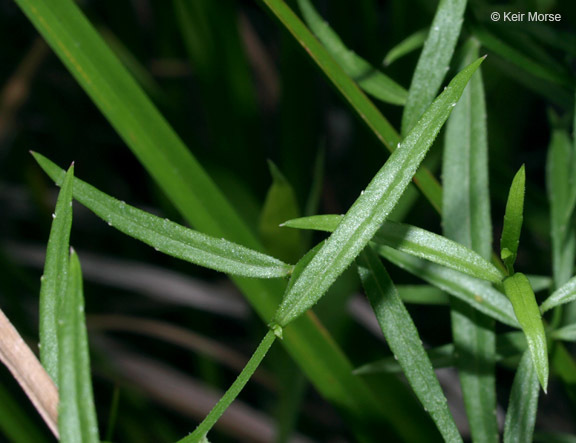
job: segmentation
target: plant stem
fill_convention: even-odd
[[[272,330],[269,330],[240,374],[225,394],[221,398],[206,417],[195,430],[193,433],[180,440],[179,443],[198,443],[202,441],[221,416],[235,399],[244,387],[260,364],[277,337]]]

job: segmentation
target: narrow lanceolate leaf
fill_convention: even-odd
[[[72,204],[74,169],[73,164],[64,177],[64,171],[61,171],[62,187],[57,202],[47,247],[44,271],[41,281],[40,298],[40,323],[39,327],[40,343],[40,354],[41,362],[52,379],[58,385],[58,351],[57,326],[58,318],[57,314],[58,304],[63,297],[66,291],[68,268],[69,242],[72,219]]]
[[[505,296],[486,282],[476,279],[455,271],[429,262],[396,250],[387,246],[381,246],[373,244],[375,251],[382,256],[396,265],[435,286],[445,291],[470,305],[475,309],[503,323],[513,327],[518,327],[518,322],[515,317],[511,303]]]
[[[533,441],[532,440],[537,411],[539,390],[538,381],[538,376],[530,352],[526,351],[518,367],[513,384],[508,408],[506,416],[504,431],[504,443],[521,443]]]
[[[454,111],[447,122],[442,171],[444,189],[442,220],[445,236],[478,253],[481,258],[489,261],[492,247],[492,232],[489,197],[486,110],[482,77],[479,71],[469,83]],[[450,300],[452,333],[456,350],[455,359],[473,441],[494,442],[498,441],[498,427],[496,413],[496,385],[494,372],[496,345],[493,319],[484,315],[468,304],[456,298]],[[463,65],[478,57],[478,43],[471,39],[465,44]]]
[[[442,236],[414,226],[388,221],[384,221],[372,239],[374,243],[387,246],[450,268],[477,278],[497,283],[501,282],[504,277],[496,267],[472,250]],[[295,219],[284,222],[281,226],[305,229],[312,229],[330,232],[334,231],[342,220],[344,216],[334,215],[322,215]]]
[[[78,179],[74,179],[74,198],[118,230],[143,242],[164,253],[195,264],[234,275],[262,278],[284,277],[290,273],[291,267],[277,259],[228,241],[212,237],[187,228],[171,221],[153,215],[128,205],[105,194],[88,184]],[[49,160],[34,152],[34,157],[49,176],[58,184],[62,181],[64,172]]]
[[[428,27],[412,34],[403,40],[391,49],[389,51],[386,55],[382,63],[384,66],[388,66],[395,61],[416,50],[423,46],[427,38],[429,31]]]
[[[307,24],[337,62],[342,68],[344,72],[357,82],[360,87],[375,98],[393,104],[404,105],[408,94],[406,90],[392,79],[375,68],[344,45],[340,38],[322,18],[315,9],[310,0],[298,0],[299,7]]]
[[[402,134],[406,135],[414,127],[437,93],[447,72],[460,32],[463,21],[463,16],[466,5],[466,0],[441,0],[432,23],[409,88],[408,97],[402,119]]]
[[[547,187],[550,206],[550,217],[552,248],[552,266],[555,286],[558,288],[566,283],[573,274],[576,249],[576,237],[574,225],[571,221],[576,197],[576,149],[565,130],[555,129],[548,149],[547,168]]]
[[[521,273],[516,273],[504,281],[504,289],[512,304],[519,323],[526,336],[530,353],[542,388],[546,392],[547,388],[549,369],[546,336],[539,309],[533,291],[527,278]]]
[[[431,415],[444,439],[451,442],[462,441],[460,435],[449,410],[447,402],[415,326],[408,312],[404,306],[389,276],[377,255],[368,246],[360,256],[358,262],[358,269],[365,291],[389,346],[397,358],[409,383],[426,411]]]
[[[542,304],[540,308],[541,312],[543,313],[557,306],[576,300],[576,277],[574,277],[571,279],[561,287],[552,293]]]
[[[505,264],[510,274],[513,274],[513,265],[515,261],[517,253],[523,220],[523,213],[525,186],[525,170],[523,165],[514,178],[510,189],[505,212],[501,242],[501,257]]]
[[[551,338],[558,340],[568,341],[575,342],[576,340],[576,324],[571,324],[554,331],[550,334]]]
[[[58,312],[59,322],[58,334],[59,342],[59,389],[60,397],[58,425],[62,442],[99,442],[98,428],[94,404],[92,389],[88,343],[84,312],[84,303],[81,268],[76,252],[72,251],[70,256],[68,280],[66,295],[61,302]]]
[[[371,239],[386,217],[394,207],[412,178],[435,138],[455,105],[468,81],[483,59],[479,59],[457,75],[446,89],[435,101],[400,146],[390,157],[365,190],[352,206],[342,221],[285,296],[273,320],[282,327],[313,306],[328,289],[338,276],[345,270]]]

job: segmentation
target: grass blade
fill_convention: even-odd
[[[68,277],[69,240],[72,221],[72,204],[74,169],[73,164],[66,174],[62,170],[62,188],[59,194],[47,247],[44,271],[41,281],[40,298],[40,323],[39,327],[40,343],[40,354],[41,362],[52,379],[58,387],[58,340],[57,336],[58,324],[58,305],[65,294]]]
[[[445,236],[477,252],[482,259],[490,260],[492,245],[492,232],[488,178],[488,154],[485,99],[481,71],[468,84],[447,124],[442,170],[444,190],[442,221]],[[473,441],[494,442],[498,441],[498,426],[496,416],[496,382],[494,373],[496,344],[493,320],[457,298],[452,298],[450,303],[452,333],[456,350],[456,363]],[[464,48],[464,65],[478,57],[478,44],[471,39]]]
[[[322,18],[315,9],[310,0],[298,0],[298,4],[306,23],[347,75],[357,82],[360,87],[369,94],[378,99],[388,103],[399,105],[404,105],[406,101],[408,93],[405,89],[393,80],[375,68],[344,45],[340,38]]]
[[[276,339],[276,335],[269,330],[242,371],[228,390],[193,433],[179,441],[179,443],[199,443],[207,440],[207,434],[228,407],[239,394],[259,365]]]
[[[548,197],[550,204],[550,217],[552,248],[552,265],[555,287],[559,288],[567,282],[573,274],[576,249],[576,240],[573,225],[571,221],[574,208],[576,195],[575,191],[576,187],[575,179],[576,169],[576,147],[570,139],[566,130],[554,129],[548,150],[547,169],[547,183]]]
[[[446,268],[409,255],[386,246],[373,245],[377,253],[401,268],[456,297],[470,305],[477,310],[503,323],[513,327],[518,327],[518,323],[515,317],[510,301],[501,293],[493,288],[485,282]]]
[[[550,335],[551,339],[559,340],[575,342],[576,340],[576,324],[570,324],[554,331]]]
[[[120,231],[141,241],[168,255],[202,266],[235,275],[260,278],[284,277],[290,273],[292,267],[274,258],[223,239],[217,239],[187,228],[171,221],[150,214],[126,204],[107,195],[79,179],[74,179],[74,197],[101,218]],[[58,184],[62,181],[64,172],[40,154],[34,153],[34,157],[47,174]]]
[[[448,407],[447,402],[426,352],[423,347],[417,330],[408,312],[404,306],[387,272],[377,256],[368,246],[358,259],[358,269],[366,294],[375,313],[379,324],[393,353],[397,358],[409,383],[425,409],[432,417],[445,440],[453,442],[462,440]]]
[[[414,226],[388,221],[384,221],[372,239],[373,242],[380,245],[389,246],[400,251],[431,261],[479,279],[486,280],[495,283],[500,283],[504,277],[496,267],[475,252],[461,245],[442,236]],[[321,215],[289,220],[285,222],[281,226],[303,229],[312,229],[333,232],[342,220],[344,216],[334,215]]]
[[[504,431],[504,443],[520,443],[532,441],[532,437],[536,418],[539,392],[537,370],[536,372],[530,352],[526,351],[518,367],[513,383],[508,410],[506,416]]]
[[[59,387],[60,397],[58,425],[62,442],[99,442],[98,428],[92,390],[87,332],[85,324],[84,311],[84,301],[80,263],[76,254],[72,249],[70,256],[68,279],[66,295],[61,301],[58,312],[59,324],[58,330],[59,352]]]
[[[576,300],[576,277],[574,277],[566,283],[551,294],[541,305],[540,309],[542,313],[543,313],[557,306]]]
[[[523,165],[515,176],[511,185],[508,198],[505,212],[503,228],[501,240],[501,257],[505,264],[510,274],[514,274],[513,266],[516,258],[519,242],[523,220],[523,213],[525,186],[525,170]]]
[[[463,21],[463,16],[466,5],[466,0],[441,0],[439,4],[424,46],[413,75],[402,119],[402,134],[406,135],[414,127],[436,95],[447,72],[460,32]]]
[[[397,285],[396,287],[401,298],[404,303],[431,305],[448,305],[448,296],[441,290],[435,287],[428,285]]]
[[[401,137],[387,120],[362,92],[355,82],[343,72],[342,68],[336,63],[328,51],[318,42],[314,36],[283,0],[262,0],[263,2],[299,43],[342,95],[359,116],[387,148],[390,152],[394,151],[401,142]],[[440,210],[442,198],[442,191],[438,182],[424,166],[414,176],[414,181],[421,191],[435,208]]]
[[[419,166],[431,144],[446,120],[469,80],[483,59],[479,59],[458,74],[446,89],[436,100],[418,123],[373,179],[366,189],[352,206],[338,227],[302,273],[300,277],[286,294],[274,318],[274,322],[283,327],[311,307],[328,289],[334,281],[349,265],[365,246],[394,207]]]
[[[429,28],[425,28],[410,35],[388,51],[382,63],[385,66],[389,66],[395,61],[416,50],[423,46],[428,36]]]
[[[549,372],[547,345],[545,332],[541,317],[540,311],[536,302],[535,296],[528,280],[522,273],[516,273],[504,281],[504,289],[512,304],[515,313],[519,323],[526,336],[529,349],[539,381],[544,391],[546,392]]]

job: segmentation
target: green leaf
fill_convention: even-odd
[[[425,28],[410,35],[392,48],[388,52],[382,62],[384,66],[389,66],[395,61],[416,50],[423,46],[428,36],[429,28]]]
[[[573,225],[572,216],[576,202],[576,144],[572,143],[566,130],[555,128],[553,132],[548,150],[547,167],[547,183],[548,197],[550,204],[550,218],[552,245],[552,266],[555,286],[558,288],[566,283],[573,274],[576,251],[576,236]]]
[[[294,37],[342,95],[358,115],[376,136],[387,148],[392,153],[401,142],[401,137],[387,120],[364,94],[354,81],[344,73],[341,67],[333,58],[327,50],[314,36],[283,0],[262,0],[272,13]],[[414,177],[414,181],[425,196],[436,209],[440,211],[442,196],[442,191],[438,182],[425,167],[421,167]]]
[[[523,220],[523,213],[525,186],[525,170],[523,165],[515,176],[511,185],[509,193],[505,212],[501,242],[501,257],[505,264],[510,274],[514,274],[513,266],[516,258]]]
[[[72,249],[70,256],[66,296],[60,301],[58,310],[59,372],[59,389],[60,397],[58,426],[60,435],[60,442],[99,442],[98,429],[93,397],[90,368],[88,341],[84,315],[84,301],[80,263],[76,254]]]
[[[445,122],[467,83],[483,59],[479,59],[457,75],[446,89],[436,100],[401,145],[392,155],[352,206],[344,218],[319,252],[308,265],[289,292],[285,296],[274,318],[275,323],[284,326],[313,306],[328,289],[338,276],[345,270],[373,236],[386,217],[394,207],[419,166],[431,144]]]
[[[386,246],[373,245],[376,252],[399,267],[406,270],[416,276],[462,300],[477,310],[503,323],[513,327],[519,327],[509,300],[501,293],[493,288],[486,282],[468,276],[458,272],[409,255]]]
[[[428,285],[396,285],[400,297],[404,303],[431,305],[444,305],[448,304],[448,296],[441,290],[435,287]]]
[[[561,287],[552,293],[542,304],[540,308],[541,312],[543,313],[557,306],[576,300],[576,277],[573,277]]]
[[[298,0],[299,7],[307,24],[321,42],[347,75],[354,79],[362,89],[374,97],[385,102],[398,105],[404,105],[408,94],[406,90],[393,80],[372,66],[362,58],[346,47],[339,37],[322,18],[315,9],[310,0]]]
[[[33,420],[30,413],[24,406],[21,400],[14,398],[10,392],[2,385],[0,385],[0,430],[9,442],[20,443],[36,442],[41,443],[49,441]]]
[[[452,57],[460,32],[463,21],[463,16],[466,5],[466,0],[441,0],[439,4],[425,43],[412,78],[402,119],[402,134],[406,136],[416,124],[435,97],[449,68],[449,63]]]
[[[565,433],[553,432],[535,432],[534,435],[534,442],[539,443],[576,443],[576,435],[569,434]]]
[[[553,331],[550,335],[551,339],[559,340],[575,342],[576,340],[576,324],[571,324],[558,329]]]
[[[443,160],[443,206],[442,219],[445,236],[478,253],[482,260],[490,260],[492,245],[492,232],[488,178],[488,154],[485,99],[481,71],[470,81],[447,123]],[[452,297],[450,304],[452,332],[456,349],[456,363],[473,441],[498,441],[498,427],[496,413],[496,384],[494,371],[496,346],[493,320],[481,314],[462,301]],[[478,56],[478,43],[470,39],[463,48],[464,55],[463,66]],[[503,277],[498,270],[499,278]]]
[[[513,306],[517,318],[520,325],[526,336],[531,356],[538,375],[538,379],[545,393],[547,388],[549,370],[546,337],[540,313],[535,297],[529,282],[525,275],[521,273],[517,273],[512,276],[504,280],[504,289]]]
[[[44,367],[54,382],[58,387],[58,355],[58,305],[66,293],[66,287],[68,280],[69,239],[72,221],[72,203],[74,172],[73,164],[66,174],[62,171],[62,188],[58,197],[47,247],[44,271],[41,281],[39,314],[40,318],[39,330],[40,340],[40,358]]]
[[[457,243],[439,235],[414,226],[387,221],[384,221],[372,239],[374,243],[390,247],[450,268],[477,278],[497,283],[501,282],[504,277],[496,267],[473,251]],[[334,215],[321,215],[289,220],[285,222],[281,226],[303,229],[312,229],[330,232],[334,231],[342,220],[344,216]]]
[[[448,408],[447,402],[415,326],[408,312],[404,306],[387,272],[377,256],[368,246],[360,255],[358,261],[358,271],[368,298],[388,344],[397,358],[410,385],[426,411],[431,415],[443,437],[447,441],[462,441],[461,437]]]
[[[273,181],[272,185],[268,191],[260,218],[259,230],[265,247],[269,251],[275,256],[291,262],[295,261],[303,254],[303,240],[300,232],[282,229],[279,225],[285,220],[299,215],[299,211],[297,201],[292,187],[277,167],[270,160],[269,165]]]
[[[113,198],[99,191],[95,188],[79,179],[74,179],[74,198],[116,229],[153,247],[158,251],[195,264],[234,275],[261,278],[283,277],[290,273],[292,267],[274,258],[223,239],[217,239],[145,212]],[[34,157],[47,174],[57,183],[61,182],[64,172],[53,163],[39,154],[33,153]]]
[[[496,354],[494,359],[496,362],[525,353],[527,346],[524,333],[517,331],[503,334],[496,336]],[[455,366],[457,361],[454,356],[455,352],[455,345],[452,343],[432,348],[425,350],[435,370],[436,369]],[[355,369],[354,373],[358,375],[366,374],[387,373],[397,373],[403,371],[395,357],[387,357],[361,366]]]
[[[532,441],[532,437],[536,418],[539,392],[537,371],[531,357],[530,352],[526,351],[518,367],[513,384],[504,427],[504,443],[520,443]]]

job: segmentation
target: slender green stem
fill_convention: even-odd
[[[179,443],[197,443],[202,441],[217,421],[239,394],[260,364],[277,337],[272,330],[269,330],[240,374],[225,394],[221,398],[202,422],[193,433],[180,440]]]

